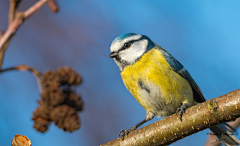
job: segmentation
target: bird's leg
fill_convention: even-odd
[[[183,113],[185,113],[186,108],[187,109],[188,104],[186,103],[184,103],[181,107],[177,109],[176,113],[180,112],[179,113],[179,117],[182,122],[182,117]]]
[[[119,138],[120,136],[123,141],[124,136],[127,135],[129,135],[127,134],[135,130],[140,126],[146,122],[152,119],[154,118],[152,117],[156,116],[151,112],[147,112],[146,119],[145,119],[134,126],[129,129],[125,130],[121,130],[119,133]]]
[[[127,135],[129,135],[127,134],[135,130],[140,126],[146,122],[148,121],[145,119],[144,120],[140,122],[134,126],[129,129],[125,130],[121,130],[119,133],[119,138],[120,136],[123,141],[124,136]]]

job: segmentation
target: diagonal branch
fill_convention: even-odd
[[[1,50],[6,42],[10,40],[12,36],[16,33],[17,30],[21,25],[24,21],[24,20],[28,18],[40,9],[48,0],[41,0],[37,2],[31,7],[24,12],[18,12],[15,19],[14,20],[10,25],[5,33],[2,37],[0,41],[0,50]]]
[[[11,39],[17,31],[19,27],[23,24],[24,20],[25,20],[31,16],[35,13],[46,3],[52,1],[53,4],[52,5],[58,8],[56,2],[55,3],[53,1],[55,0],[40,0],[37,2],[32,6],[24,12],[19,12],[15,12],[17,7],[18,3],[19,5],[20,0],[10,0],[12,1],[16,1],[16,3],[10,3],[11,7],[10,5],[9,20],[9,22],[10,24],[6,31],[3,35],[0,40],[0,70],[1,68],[3,59],[5,50],[6,50],[11,40]],[[15,14],[15,13],[16,13],[16,17]]]
[[[101,146],[123,145],[127,146],[133,145],[137,146],[154,145],[168,145],[178,140],[195,133],[215,125],[226,122],[235,120],[236,118],[240,117],[240,89],[239,89],[214,99],[209,100],[187,109],[185,115],[184,113],[182,123],[176,114],[172,115],[140,129],[132,132],[125,136],[123,142],[120,137]]]
[[[16,13],[16,11],[21,1],[22,0],[10,0],[9,13],[9,24],[7,25],[11,26],[10,25],[13,21],[15,17]],[[8,46],[10,42],[10,39],[6,41],[3,46],[3,49],[0,49],[0,69],[2,64],[2,63],[6,49]],[[0,42],[1,40],[1,39],[4,34],[4,33],[2,30],[0,36]]]
[[[22,12],[18,12],[15,19],[14,20],[10,25],[7,30],[2,36],[0,40],[0,68],[1,70],[2,61],[3,63],[4,54],[10,42],[12,37],[15,33],[20,25],[22,24],[23,20],[23,14]]]
[[[49,1],[50,0],[40,0],[37,2],[32,6],[24,12],[24,19],[27,19],[28,18],[38,11],[43,5]]]
[[[0,40],[2,36],[3,36],[4,32],[1,28],[0,31]]]

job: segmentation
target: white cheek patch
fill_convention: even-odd
[[[121,59],[126,61],[130,63],[131,64],[132,64],[139,58],[143,55],[147,48],[148,42],[147,40],[141,40],[143,41],[138,41],[134,43],[133,43],[131,47],[125,50],[119,52],[119,55]]]

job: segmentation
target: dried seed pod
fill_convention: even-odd
[[[34,111],[32,119],[34,122],[34,126],[33,126],[36,130],[41,132],[43,133],[47,130],[49,125],[50,125],[51,120],[50,119],[50,111],[48,106],[44,104],[40,104],[40,106],[38,107],[36,111]]]
[[[79,85],[82,81],[82,79],[80,75],[81,74],[76,74],[75,79],[73,83],[75,86]]]
[[[52,87],[48,87],[44,89],[41,95],[42,101],[52,106],[56,106],[60,104],[64,103],[65,99],[65,96],[61,89],[58,87],[50,86]]]
[[[46,105],[40,105],[40,107],[39,105],[35,111],[34,111],[33,115],[32,120],[34,120],[39,117],[43,118],[44,119],[48,119],[46,120],[50,119],[50,114],[49,116],[50,112],[50,111]]]
[[[74,108],[78,111],[82,111],[84,108],[84,103],[79,93],[78,95],[75,91],[67,90],[63,90],[63,92],[65,95],[66,102],[65,103],[70,106]]]
[[[40,117],[38,117],[34,119],[34,123],[35,122],[33,127],[37,130],[35,131],[39,131],[43,133],[48,130],[49,124],[50,126],[50,121],[42,118]]]
[[[63,68],[59,68],[57,71],[61,80],[60,82],[62,86],[63,85],[67,84],[70,85],[79,85],[81,82],[82,81],[81,78],[80,74],[74,72],[76,71],[73,69],[71,69],[67,67],[62,67]]]
[[[58,87],[60,86],[60,78],[57,72],[58,71],[48,71],[44,73],[43,76],[43,80],[42,82],[45,87],[55,86]]]
[[[43,78],[42,82],[45,88],[43,90],[41,96],[42,100],[38,101],[39,105],[40,105],[34,113],[32,118],[35,122],[34,127],[37,131],[45,132],[48,128],[51,121],[54,121],[57,126],[65,131],[71,132],[75,130],[80,128],[80,118],[77,113],[77,111],[82,111],[84,103],[80,95],[79,95],[74,91],[71,90],[72,85],[78,86],[82,81],[80,74],[76,73],[74,69],[70,69],[69,67],[63,67],[53,71],[48,71],[43,74]]]
[[[63,85],[64,85],[68,83],[69,77],[71,73],[71,72],[70,68],[69,68],[65,66],[66,67],[59,68],[57,71],[58,74],[61,80],[60,82],[62,86]]]
[[[60,105],[51,111],[50,116],[52,120],[57,126],[65,131],[71,132],[75,130],[80,128],[80,119],[78,115],[76,110],[73,108],[67,105]]]

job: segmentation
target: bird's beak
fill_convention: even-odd
[[[112,52],[109,56],[110,58],[114,58],[117,57],[118,53],[116,52]]]

